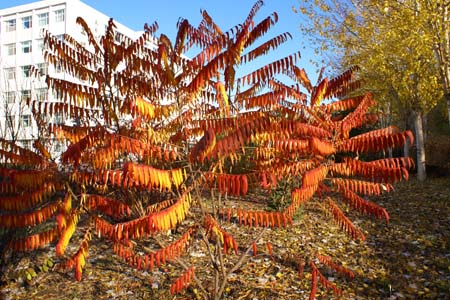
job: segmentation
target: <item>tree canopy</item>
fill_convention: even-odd
[[[449,39],[448,4],[444,1],[414,0],[399,1],[395,0],[376,1],[370,0],[314,0],[300,3],[299,11],[306,20],[300,29],[316,41],[316,51],[330,55],[329,60],[344,68],[355,65],[360,67],[360,75],[367,88],[375,94],[385,115],[388,124],[393,121],[401,126],[414,127],[416,136],[418,178],[423,181],[426,177],[425,166],[424,134],[422,120],[440,101],[447,100],[447,106],[450,110],[449,81]],[[410,125],[410,118],[414,125]]]
[[[344,68],[357,64],[361,70],[360,75],[366,82],[366,87],[376,94],[385,107],[389,107],[393,113],[400,112],[410,109],[426,113],[435,106],[445,92],[443,84],[443,74],[437,61],[436,46],[443,31],[448,30],[448,25],[438,26],[443,13],[442,8],[445,4],[433,5],[428,2],[443,2],[441,1],[414,0],[404,1],[357,1],[351,0],[339,1],[306,1],[300,5],[299,11],[308,19],[307,26],[303,26],[302,30],[310,36],[320,41],[316,50],[328,54],[328,58]]]

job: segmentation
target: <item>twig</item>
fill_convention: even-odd
[[[222,268],[224,271],[223,279],[222,284],[218,292],[215,296],[215,299],[220,299],[226,286],[228,282],[228,279],[232,273],[233,273],[241,267],[248,259],[250,250],[252,249],[253,243],[250,243],[245,252],[242,253],[239,259],[233,267],[226,273],[225,271],[225,267],[226,266],[222,265]],[[265,233],[266,229],[265,227],[259,234],[253,242],[257,242],[262,236]]]

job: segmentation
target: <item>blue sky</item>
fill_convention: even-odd
[[[164,33],[173,40],[176,32],[176,24],[180,16],[190,21],[195,27],[201,20],[200,10],[205,8],[222,30],[226,30],[233,26],[242,22],[255,2],[254,0],[226,0],[220,1],[210,0],[114,0],[82,0],[82,1],[134,30],[142,30],[145,23],[158,22],[159,28],[157,35]],[[256,21],[261,20],[276,10],[279,16],[279,22],[271,31],[271,36],[288,31],[294,38],[274,52],[276,56],[272,60],[283,57],[300,50],[303,57],[297,65],[305,68],[309,76],[313,81],[317,77],[316,68],[310,64],[310,60],[317,61],[321,59],[313,57],[312,48],[308,48],[306,39],[302,37],[299,29],[301,18],[291,10],[293,6],[298,6],[298,0],[265,0],[264,5],[257,14]],[[1,0],[0,8],[4,8],[34,2],[30,0]]]

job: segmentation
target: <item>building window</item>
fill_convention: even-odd
[[[11,104],[15,103],[15,92],[7,92],[5,93],[6,103]]]
[[[60,63],[58,62],[57,61],[55,65],[54,69],[55,67],[55,71],[56,73],[60,73],[62,72],[62,68]]]
[[[48,89],[46,88],[40,88],[36,90],[36,98],[37,100],[42,102],[47,101],[48,97]]]
[[[120,43],[124,40],[124,37],[122,33],[116,32],[115,33],[115,37],[114,35],[115,42]]]
[[[21,93],[21,101],[24,101],[22,102],[28,101],[31,97],[31,90],[22,90]]]
[[[55,35],[56,40],[57,40],[62,43],[64,42],[64,34],[59,34],[61,35]]]
[[[22,18],[23,29],[28,29],[32,28],[32,16],[27,16]]]
[[[13,67],[11,68],[5,68],[4,71],[6,80],[14,80],[15,78],[15,68]]]
[[[57,90],[53,90],[53,97],[56,101],[60,101],[63,100],[63,95],[61,91]]]
[[[32,51],[32,41],[23,41],[25,42],[21,42],[22,50],[23,53],[31,53]]]
[[[64,122],[64,118],[62,113],[55,113],[54,116],[54,124],[63,124]]]
[[[31,150],[31,140],[23,140],[22,142],[21,140],[22,146],[22,147],[28,150]]]
[[[57,10],[53,13],[55,13],[55,22],[64,22],[65,20],[65,10],[63,9],[59,9],[61,10]]]
[[[37,47],[38,51],[42,52],[44,48],[44,39],[37,39]]]
[[[16,20],[14,19],[12,20],[8,20],[4,22],[5,26],[6,32],[12,32],[16,30]]]
[[[47,71],[47,64],[45,63],[39,63],[41,64],[37,64],[37,67],[36,65],[38,72],[39,76],[46,76],[48,72]]]
[[[16,44],[14,43],[10,44],[6,44],[5,46],[7,55],[10,56],[16,55]]]
[[[22,76],[25,78],[29,78],[31,75],[31,66],[29,65],[25,65],[27,66],[22,66],[21,68],[22,72]]]
[[[30,127],[31,125],[31,115],[21,115],[20,118],[20,126],[23,127]]]
[[[49,21],[49,14],[47,13],[40,13],[42,14],[38,14],[38,25],[41,27],[48,25]]]

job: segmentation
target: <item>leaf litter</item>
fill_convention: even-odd
[[[414,180],[396,185],[396,190],[374,200],[389,211],[391,219],[390,224],[350,211],[345,212],[349,217],[366,236],[366,242],[354,241],[337,227],[318,200],[308,202],[294,220],[294,226],[283,229],[268,229],[256,243],[256,256],[250,251],[248,261],[230,276],[224,299],[308,299],[311,287],[311,270],[306,263],[318,254],[330,256],[335,262],[353,271],[356,277],[351,280],[325,267],[320,268],[321,273],[331,282],[341,289],[343,299],[448,299],[450,292],[450,178],[433,178],[422,184]],[[182,273],[182,269],[176,262],[163,265],[152,272],[140,271],[130,267],[115,255],[111,245],[95,237],[91,242],[85,275],[81,282],[76,282],[71,275],[53,268],[41,268],[55,254],[45,249],[29,253],[5,253],[0,272],[1,276],[0,299],[59,299],[63,296],[68,299],[173,299],[169,292],[171,283]],[[207,288],[213,276],[213,270],[203,243],[192,243],[184,259],[195,266],[197,276],[202,279]],[[221,226],[234,236],[242,253],[249,246],[262,229],[241,227],[236,224],[224,222]],[[176,297],[176,299],[200,299],[201,294],[194,282],[186,291]],[[319,284],[316,299],[336,299],[335,295]],[[238,258],[235,254],[227,256],[226,265],[231,266]],[[261,200],[248,203],[250,209],[261,209]],[[300,273],[299,267],[302,262],[305,269]]]

